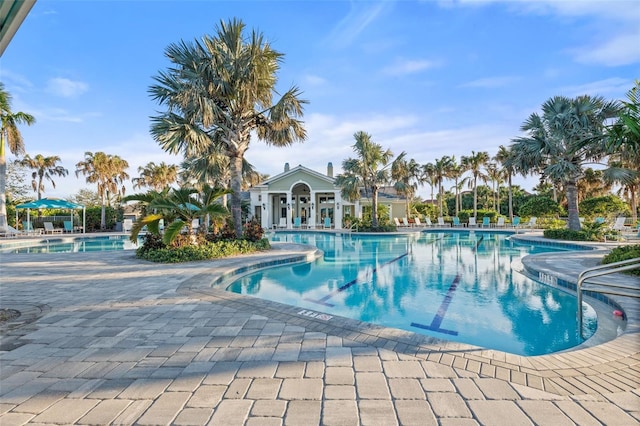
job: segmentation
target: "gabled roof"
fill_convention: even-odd
[[[335,179],[334,177],[330,177],[324,174],[320,173],[308,168],[301,165],[297,166],[287,171],[277,175],[273,176],[262,182],[258,186],[270,185],[278,181],[297,173],[305,173],[313,176],[326,182],[334,185]]]

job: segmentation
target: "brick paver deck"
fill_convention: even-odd
[[[160,265],[137,260],[132,252],[0,255],[0,307],[18,309],[23,315],[3,325],[0,347],[0,424],[226,424],[230,425],[335,424],[343,425],[434,424],[538,425],[595,424],[636,425],[640,420],[640,341],[638,333],[638,299],[620,300],[629,317],[626,330],[613,341],[546,356],[524,357],[453,343],[337,317],[325,320],[303,314],[301,309],[217,290],[210,285],[234,270],[252,265],[313,257],[318,254],[307,246],[283,245],[269,254],[176,265]],[[533,268],[569,277],[596,260],[596,255],[582,253],[561,258],[540,256]]]

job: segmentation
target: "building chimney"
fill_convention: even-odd
[[[284,172],[288,172],[290,169],[288,161],[286,164],[285,162],[284,168]]]
[[[333,177],[333,166],[331,162],[329,162],[327,166],[327,176],[332,177]]]

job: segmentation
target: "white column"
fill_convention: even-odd
[[[312,190],[310,190],[310,211],[308,221],[308,228],[312,229],[315,228],[316,224],[316,212],[318,207],[317,204],[316,196],[316,192]]]
[[[343,211],[344,207],[343,202],[340,191],[334,191],[334,199],[336,204],[336,208],[334,222],[334,229],[342,229],[342,225]]]

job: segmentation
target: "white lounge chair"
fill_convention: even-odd
[[[406,227],[410,227],[410,223],[409,225],[408,221],[406,217],[403,217],[402,220],[403,226]]]
[[[287,218],[285,217],[281,217],[277,226],[279,228],[286,228],[287,226]]]
[[[123,222],[122,226],[123,232],[130,232],[132,228],[133,224],[133,220],[131,219],[124,219]]]
[[[537,217],[533,216],[533,218],[532,216],[527,224],[523,224],[522,227],[533,229],[535,228],[537,220]]]
[[[495,225],[496,228],[503,228],[506,226],[505,223],[505,218],[502,216],[499,216]]]
[[[45,234],[51,234],[58,233],[62,233],[63,230],[60,228],[54,228],[53,223],[51,222],[43,222],[44,226]]]
[[[414,223],[416,227],[422,227],[427,226],[427,223],[423,224],[419,218],[419,217],[416,216],[414,219]],[[429,224],[428,226],[431,226],[430,219],[427,217]]]
[[[477,227],[476,217],[470,216],[468,220],[468,227]]]
[[[10,238],[14,238],[18,236],[23,234],[24,233],[16,229],[11,226],[7,225],[7,231],[5,232],[0,232],[0,237]]]
[[[395,217],[393,218],[395,226],[397,227],[401,227],[401,225],[398,218]]]
[[[617,217],[615,222],[611,228],[613,230],[614,230],[622,232],[632,229],[631,228],[625,225],[626,219],[626,217]]]
[[[451,225],[446,224],[444,221],[443,217],[438,217],[438,226],[444,227],[449,226]]]

